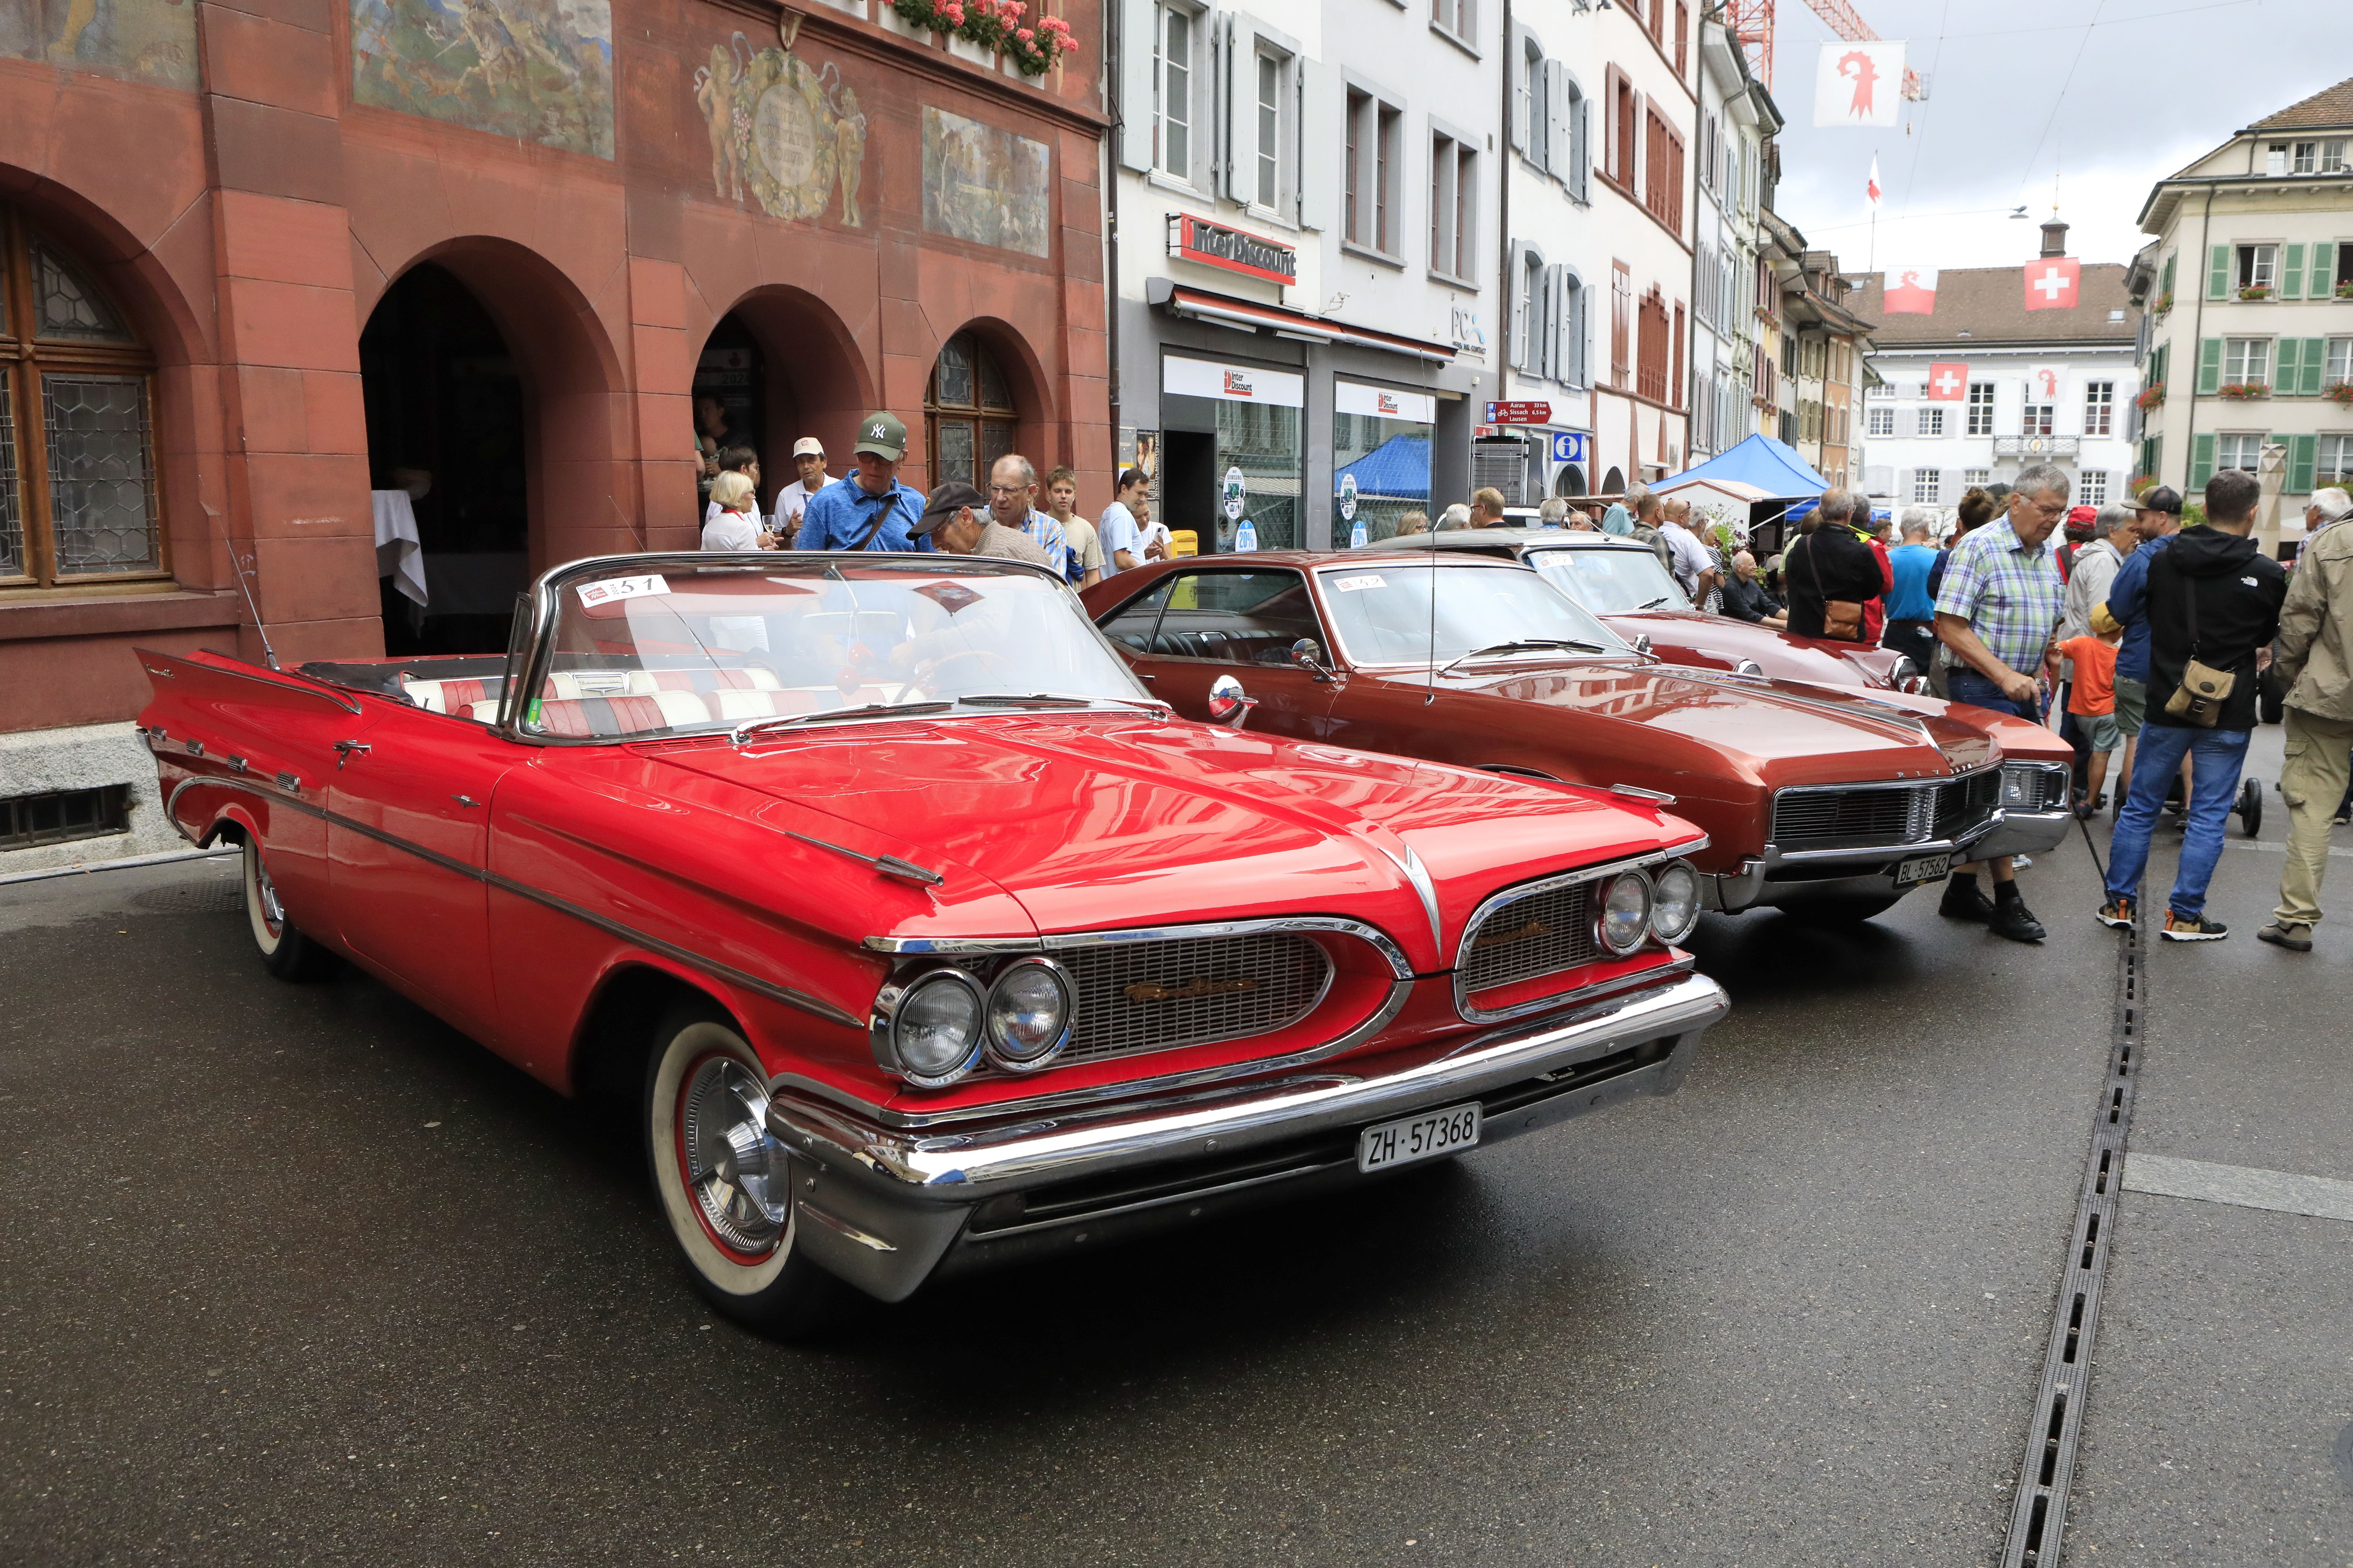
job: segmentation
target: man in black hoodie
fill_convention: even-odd
[[[2261,484],[2253,473],[2232,468],[2214,475],[2205,489],[2206,524],[2181,531],[2164,553],[2152,558],[2146,579],[2110,593],[2110,613],[2122,622],[2145,617],[2151,631],[2146,721],[2129,795],[2114,831],[2101,921],[2116,928],[2131,924],[2152,830],[2169,784],[2184,755],[2190,756],[2192,780],[2182,851],[2161,934],[2167,941],[2221,941],[2228,928],[2203,914],[2207,887],[2218,859],[2256,715],[2258,655],[2268,648],[2278,631],[2288,581],[2282,566],[2261,554],[2251,536]],[[2194,711],[2170,711],[2190,659],[2233,679],[2211,726],[2198,724]]]
[[[1875,555],[1849,525],[1857,505],[1856,498],[1845,489],[1834,489],[1824,491],[1813,513],[1801,521],[1802,535],[1788,549],[1783,566],[1788,605],[1788,632],[1814,638],[1825,637],[1825,605],[1828,601],[1847,601],[1863,605],[1883,595],[1885,584]]]

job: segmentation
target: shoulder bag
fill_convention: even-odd
[[[2235,673],[2214,668],[2198,658],[2200,646],[2195,603],[2196,580],[2175,566],[2168,557],[2151,564],[2163,564],[2182,582],[2185,596],[2185,617],[2189,638],[2189,652],[2178,688],[2166,703],[2165,712],[2195,727],[2213,729],[2218,725],[2224,705],[2235,685]]]
[[[846,551],[865,552],[892,515],[897,504],[898,493],[895,487],[879,498],[882,504],[877,510],[873,521],[855,542],[845,546]]]
[[[1805,548],[1806,563],[1815,587],[1823,603],[1823,637],[1838,640],[1862,641],[1863,634],[1863,605],[1859,601],[1829,599],[1824,592],[1814,549],[1819,538],[1819,528],[1815,534],[1809,535],[1798,542]]]

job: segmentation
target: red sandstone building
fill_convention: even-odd
[[[1100,170],[1099,10],[1090,0],[1039,0],[1021,22],[1059,12],[1079,48],[1037,77],[967,40],[914,28],[880,0],[844,0],[801,14],[744,0],[26,0],[0,16],[0,871],[172,847],[129,722],[147,690],[132,647],[261,653],[237,581],[241,562],[283,662],[502,642],[512,594],[540,567],[586,554],[697,543],[697,432],[760,451],[764,506],[790,480],[793,440],[818,436],[842,474],[859,413],[888,407],[919,433],[901,476],[917,486],[978,474],[1004,450],[1077,468],[1090,510],[1109,498]],[[422,552],[377,548],[376,511],[405,494]]]

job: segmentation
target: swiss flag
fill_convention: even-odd
[[[1968,365],[1963,362],[1936,362],[1930,365],[1926,398],[1932,401],[1960,401],[1965,400],[1968,380]]]
[[[1933,312],[1938,273],[1935,268],[1906,268],[1887,274],[1884,282],[1882,309],[1884,314],[1911,313],[1927,315]]]
[[[2077,259],[2067,258],[2043,258],[2029,263],[2025,268],[2024,308],[2029,310],[2074,308],[2077,304],[2080,267]]]

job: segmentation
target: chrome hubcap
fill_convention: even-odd
[[[784,1152],[766,1131],[765,1117],[768,1102],[764,1082],[732,1058],[713,1057],[697,1065],[683,1088],[681,1118],[681,1155],[687,1188],[713,1233],[733,1250],[757,1254],[772,1249],[781,1237],[789,1208],[788,1178]]]
[[[254,851],[254,869],[257,893],[264,922],[274,935],[281,929],[284,920],[282,905],[275,890],[273,883],[259,853]]]

